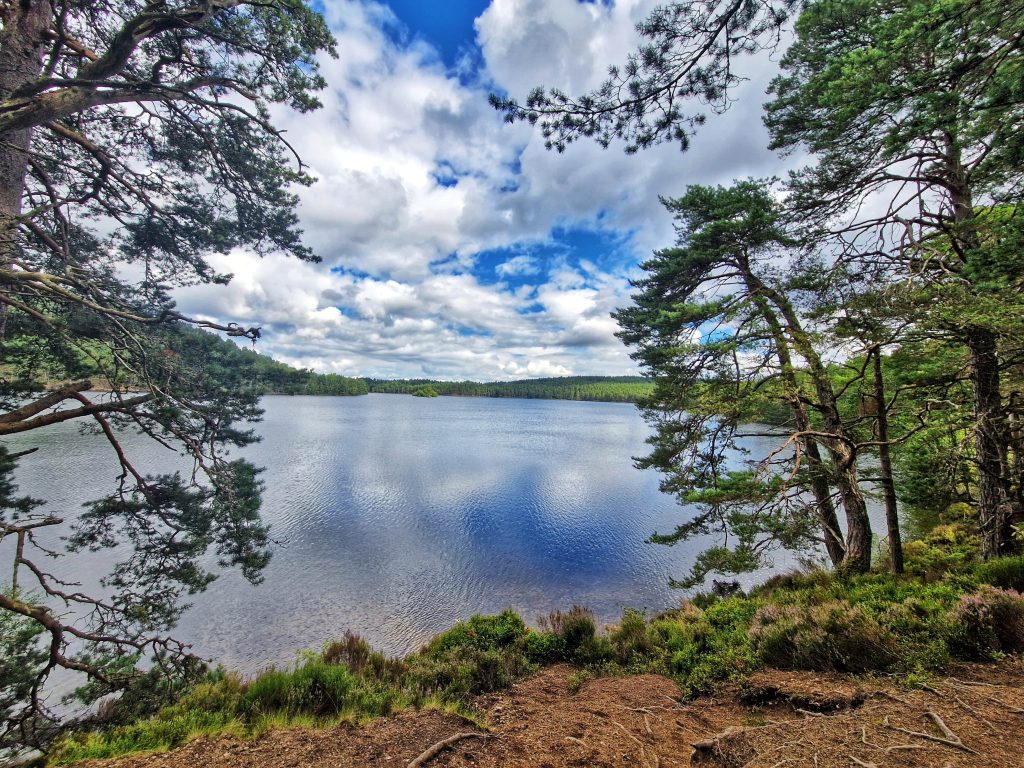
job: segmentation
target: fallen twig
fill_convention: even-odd
[[[470,732],[466,732],[454,735],[438,742],[428,748],[410,762],[408,763],[407,768],[421,768],[431,760],[446,749],[451,747],[460,741],[470,738],[491,738],[490,734]]]

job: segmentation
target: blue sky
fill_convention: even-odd
[[[657,198],[681,194],[689,183],[727,183],[735,178],[780,174],[786,166],[768,151],[759,108],[774,65],[767,59],[749,62],[750,81],[737,92],[738,104],[725,115],[712,115],[687,154],[666,145],[629,157],[620,148],[578,143],[561,155],[544,150],[540,132],[523,125],[508,126],[487,104],[487,94],[498,90],[523,98],[534,85],[556,86],[576,95],[599,84],[611,64],[622,62],[639,41],[633,26],[655,6],[655,1],[585,2],[578,0],[457,0],[446,2],[324,0],[319,4],[339,41],[339,58],[321,63],[328,87],[321,96],[325,108],[306,116],[279,110],[273,115],[319,180],[312,188],[298,190],[304,239],[324,260],[318,266],[238,252],[216,260],[216,266],[235,275],[231,285],[186,288],[177,295],[183,309],[201,316],[263,326],[259,350],[293,364],[346,375],[491,380],[541,376],[636,373],[609,313],[629,302],[629,282],[651,250],[673,244],[672,222]]]
[[[476,49],[475,40],[474,20],[489,6],[489,0],[446,0],[442,2],[423,2],[419,0],[393,0],[387,4],[413,35],[418,35],[435,47],[446,64],[454,67],[460,57]]]

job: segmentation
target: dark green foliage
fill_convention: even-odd
[[[438,695],[445,699],[461,700],[468,696],[502,689],[534,668],[525,651],[525,641],[529,632],[520,616],[513,611],[507,610],[496,616],[476,615],[437,636],[417,655],[411,658],[406,686],[419,698]]]
[[[184,694],[200,684],[220,676],[220,672],[211,672],[204,662],[190,658],[177,675],[169,677],[158,668],[153,668],[135,678],[117,697],[104,700],[98,708],[97,719],[105,727],[126,725],[155,715],[165,707],[174,703]],[[79,690],[79,697],[87,701],[94,699],[93,692]]]
[[[541,632],[529,632],[523,640],[523,652],[530,662],[539,666],[544,666],[565,660],[567,657],[564,640],[561,636],[548,631]]]
[[[624,140],[628,154],[665,141],[677,141],[682,149],[689,147],[689,134],[704,121],[704,116],[693,109],[698,102],[709,106],[715,111],[725,110],[730,102],[729,92],[741,79],[732,69],[741,55],[774,48],[791,11],[800,6],[796,0],[732,0],[723,4],[712,0],[699,0],[688,2],[672,2],[657,6],[636,28],[645,41],[622,67],[611,66],[608,79],[595,90],[575,99],[556,89],[533,88],[523,106],[515,100],[491,94],[491,105],[504,113],[507,122],[524,121],[541,126],[547,147],[562,152],[571,142],[590,137],[606,148],[616,138]]]
[[[300,714],[321,717],[335,716],[348,711],[360,713],[365,716],[379,716],[390,712],[398,697],[397,692],[384,686],[365,682],[352,673],[344,666],[311,660],[289,672],[272,670],[262,674],[246,687],[240,703],[240,712],[249,719],[268,714],[282,714],[287,717]]]
[[[443,701],[465,702],[472,696],[504,689],[520,678],[536,669],[521,649],[486,649],[470,646],[463,646],[436,653],[426,653],[410,661],[408,673],[405,678],[404,685],[417,701],[434,696]]]
[[[321,654],[321,659],[328,664],[343,665],[354,674],[376,679],[397,682],[406,671],[406,664],[400,659],[390,658],[375,650],[367,641],[351,631],[346,631],[341,640],[327,644]]]
[[[652,426],[651,453],[637,463],[662,472],[661,489],[700,509],[672,531],[651,536],[654,543],[671,544],[710,534],[720,540],[699,553],[689,574],[672,584],[686,588],[698,587],[710,573],[737,574],[762,568],[774,549],[816,550],[823,540],[835,565],[850,557],[853,569],[865,569],[870,559],[868,522],[853,470],[835,471],[837,463],[853,468],[852,457],[844,458],[846,439],[827,371],[822,364],[815,335],[807,331],[779,263],[796,257],[794,237],[788,232],[781,208],[768,182],[748,180],[725,187],[690,186],[679,199],[662,200],[676,220],[677,246],[660,250],[642,266],[645,276],[635,282],[634,305],[615,312],[621,338],[656,384],[653,393],[641,403],[645,418]],[[744,433],[758,431],[749,425],[780,401],[790,410],[789,429],[778,433],[779,449],[766,457],[746,457]],[[832,500],[832,484],[844,491],[849,533],[844,547]],[[829,423],[813,431],[836,434],[837,439],[809,438],[811,409]],[[793,362],[798,355],[807,362],[802,369]]]
[[[42,641],[43,628],[31,620],[6,611],[0,611],[0,756],[7,748],[31,741],[39,731],[46,732],[53,726],[49,719],[43,715],[27,720],[24,724],[25,734],[12,718],[30,695],[35,678],[43,668],[48,655],[48,650]]]
[[[425,655],[437,655],[449,650],[459,648],[473,648],[481,650],[495,650],[510,647],[519,641],[528,632],[525,624],[518,614],[509,609],[496,616],[475,615],[466,621],[457,623],[450,629],[434,638],[424,649]]]
[[[532,379],[515,381],[482,383],[467,381],[456,382],[420,379],[404,380],[387,380],[369,379],[365,380],[371,393],[413,394],[428,387],[439,395],[448,396],[602,401],[613,402],[635,402],[649,395],[653,386],[648,380],[638,376],[608,377],[565,377]]]
[[[422,397],[438,397],[439,393],[430,385],[426,384],[415,389],[412,393],[413,396]]]
[[[619,663],[626,664],[636,658],[648,655],[653,651],[653,645],[648,635],[648,628],[647,621],[643,613],[634,609],[625,609],[619,624],[611,630],[609,638],[614,649],[616,658]]]
[[[962,571],[981,557],[978,536],[961,525],[940,525],[924,538],[908,542],[905,547],[906,571],[925,580],[935,580],[951,572]]]
[[[680,680],[683,688],[691,693],[707,691],[724,682],[741,677],[754,668],[747,637],[747,630],[759,603],[745,598],[729,598],[716,602],[701,612],[684,611],[676,618],[679,626],[670,628],[666,645],[668,652],[667,667],[670,674]],[[665,633],[666,629],[664,621],[657,621],[651,626]]]
[[[599,636],[595,616],[590,610],[580,606],[573,606],[568,612],[555,611],[540,619],[541,630],[557,639],[561,654],[560,659],[584,664],[600,662],[610,657],[610,647],[607,639]]]
[[[1011,556],[978,563],[974,569],[974,573],[979,582],[1006,590],[1014,590],[1018,592],[1024,592],[1024,556]]]
[[[232,359],[234,364],[248,380],[247,384],[261,394],[314,395],[348,396],[368,394],[369,389],[364,379],[347,377],[336,374],[322,374],[303,369],[297,369],[248,349],[232,344],[233,349],[224,351]]]
[[[261,485],[256,468],[228,453],[252,442],[260,391],[245,352],[196,328],[255,341],[260,329],[186,317],[176,309],[173,294],[177,287],[225,283],[231,278],[212,269],[209,258],[236,250],[316,260],[299,236],[295,187],[313,182],[270,119],[272,105],[304,112],[318,107],[319,55],[334,53],[334,41],[322,17],[302,0],[249,3],[125,0],[26,1],[2,6],[0,68],[6,73],[0,98],[0,346],[0,432],[21,434],[71,419],[106,438],[121,467],[99,499],[81,499],[87,511],[57,510],[67,524],[22,500],[0,499],[0,535],[21,538],[26,549],[6,548],[23,590],[0,596],[0,609],[39,622],[50,650],[18,706],[5,711],[3,728],[22,735],[24,746],[47,747],[32,724],[51,716],[41,693],[52,671],[62,667],[90,678],[79,693],[91,700],[129,687],[122,709],[142,712],[163,686],[134,668],[141,661],[186,684],[194,664],[185,645],[165,636],[180,615],[183,597],[206,589],[221,568],[234,567],[255,583],[269,558],[267,530],[259,516]],[[51,555],[71,557],[86,549],[107,552],[110,568],[97,595],[56,581],[49,566],[33,568]],[[192,462],[180,473],[140,471],[122,436],[139,432]],[[28,535],[28,526],[64,528],[47,532],[57,551],[32,550],[43,538]],[[11,464],[3,453],[0,484],[8,488]],[[34,605],[23,599],[34,591],[51,597]],[[330,379],[328,388],[351,385]]]
[[[1018,0],[950,0],[943,2],[860,0],[839,3],[823,0],[807,3],[796,25],[796,39],[782,60],[784,74],[773,81],[766,119],[774,149],[810,151],[816,163],[792,175],[787,206],[807,227],[832,230],[853,292],[878,291],[870,317],[891,341],[901,335],[923,347],[947,347],[943,377],[952,395],[928,400],[927,410],[947,411],[936,418],[921,418],[920,459],[911,453],[898,461],[913,490],[903,500],[939,511],[953,500],[976,501],[985,558],[1006,554],[1013,547],[1011,522],[1022,515],[1022,441],[1010,424],[1020,415],[1010,380],[1019,380],[1024,328],[1021,324],[1020,205],[1024,200],[1024,141],[1020,127],[1024,112],[1020,73],[1024,55],[1024,5]],[[878,200],[872,212],[857,210],[867,198]],[[969,381],[969,394],[964,398],[956,384]],[[967,484],[952,470],[957,462],[965,472]],[[969,365],[949,365],[956,353]],[[905,211],[915,210],[909,226]],[[958,463],[957,450],[969,455]]]

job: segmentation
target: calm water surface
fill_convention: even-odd
[[[670,531],[686,512],[657,488],[658,474],[634,468],[630,457],[645,454],[648,429],[634,406],[627,404],[476,398],[416,398],[397,394],[358,397],[265,397],[265,418],[258,429],[264,440],[246,449],[243,455],[265,468],[264,515],[279,543],[261,585],[253,587],[234,574],[225,575],[195,600],[176,633],[201,654],[246,671],[293,660],[298,649],[317,647],[350,628],[391,654],[410,651],[460,618],[513,606],[529,621],[551,610],[579,604],[592,608],[604,622],[616,619],[624,606],[658,609],[676,604],[681,595],[667,586],[669,576],[686,573],[699,543],[666,547],[644,543],[652,531]],[[62,425],[8,442],[12,449],[39,444],[43,450],[23,459],[18,475],[21,491],[51,499],[50,511],[70,517],[82,503],[109,490],[118,472],[104,439]],[[126,442],[150,471],[166,471],[174,456],[146,439],[132,436]],[[67,574],[90,584],[106,570],[110,553],[78,560]],[[749,446],[756,457],[776,446],[770,438],[751,438]]]

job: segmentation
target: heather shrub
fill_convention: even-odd
[[[406,690],[415,702],[434,696],[447,700],[463,700],[470,696],[500,690],[509,686],[517,679],[536,669],[524,653],[517,648],[493,649],[483,649],[469,646],[451,648],[439,653],[421,654],[411,658],[403,683]]]
[[[598,663],[609,658],[612,652],[609,639],[598,636],[596,618],[590,610],[579,606],[573,606],[568,612],[554,611],[546,617],[542,617],[538,620],[542,630],[558,637],[561,643],[563,659],[580,663]]]
[[[437,636],[423,649],[423,654],[436,655],[454,648],[474,648],[480,650],[494,650],[508,647],[513,645],[527,634],[527,629],[521,617],[510,609],[496,615],[475,615],[465,621],[458,623],[448,630]]]
[[[951,649],[956,658],[989,660],[998,653],[1015,653],[1024,651],[1024,597],[1014,590],[1003,590],[992,587],[984,587],[974,594],[963,596],[952,612],[951,618],[952,628],[950,642]]]
[[[346,631],[341,640],[333,641],[327,644],[321,654],[321,659],[325,664],[344,665],[351,673],[380,680],[394,682],[398,681],[407,669],[407,663],[400,659],[391,659],[373,648],[365,639],[350,631]]]
[[[667,657],[667,670],[689,694],[711,690],[721,682],[741,677],[754,666],[748,635],[750,623],[761,602],[752,598],[734,597],[718,600],[703,611],[688,605],[676,613],[674,618],[662,618],[652,622],[650,636],[664,646]]]
[[[350,631],[346,631],[341,640],[332,641],[326,645],[321,655],[322,660],[326,663],[335,665],[344,664],[353,674],[358,674],[369,665],[373,649],[367,641],[358,635]]]
[[[316,662],[309,662],[292,671],[268,670],[250,683],[242,697],[241,708],[248,717],[271,712],[304,713],[319,716],[340,713],[348,703],[350,695],[356,687],[356,679],[345,667]]]
[[[612,629],[609,639],[614,649],[617,660],[623,664],[629,663],[639,656],[647,656],[653,651],[654,647],[648,635],[648,625],[643,613],[635,609],[625,609],[620,623]]]
[[[895,637],[861,609],[844,601],[837,600],[813,606],[804,607],[769,605],[758,610],[750,627],[749,636],[753,653],[765,664],[783,669],[856,672],[889,669],[898,658]]]
[[[751,589],[750,596],[769,596],[782,592],[794,592],[813,588],[830,586],[834,580],[834,576],[831,572],[821,569],[815,569],[806,571],[797,570],[773,575],[760,584]]]
[[[522,645],[525,655],[531,662],[541,665],[550,664],[565,659],[565,645],[562,637],[550,632],[543,632],[531,631],[523,639]]]

